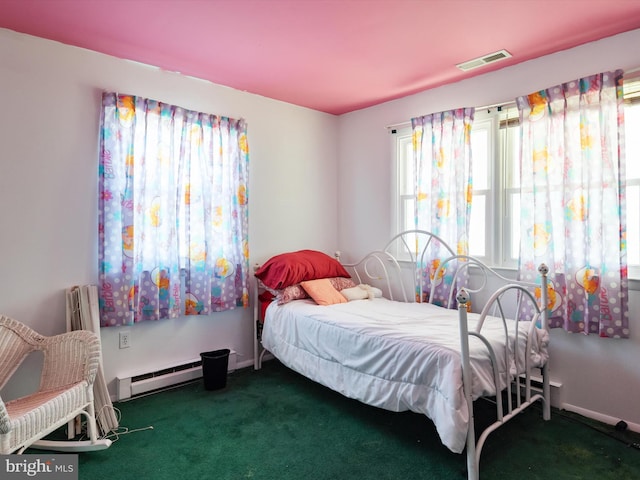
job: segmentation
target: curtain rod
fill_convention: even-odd
[[[476,111],[477,110],[483,110],[501,107],[512,104],[515,105],[515,101],[509,101],[507,102],[503,102],[484,106],[474,107]],[[411,126],[411,121],[405,121],[405,122],[394,124],[388,125],[385,127],[387,130],[391,130]]]
[[[475,110],[483,110],[501,107],[511,104],[515,105],[515,101],[511,101],[498,103],[494,104],[475,107]],[[392,124],[385,127],[387,130],[407,127],[411,125],[411,121],[401,122],[403,123]],[[624,74],[630,75],[639,74],[636,76],[640,77],[640,66],[628,70],[624,70]]]

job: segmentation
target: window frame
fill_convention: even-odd
[[[481,125],[488,125],[489,134],[487,138],[489,155],[487,161],[488,189],[479,190],[473,189],[473,196],[482,195],[486,198],[485,223],[495,228],[485,228],[485,255],[472,255],[494,268],[501,270],[517,270],[519,252],[515,252],[512,259],[508,245],[512,241],[510,227],[515,220],[509,216],[510,201],[507,197],[515,189],[520,190],[520,186],[507,187],[506,154],[507,149],[499,145],[507,139],[500,139],[501,123],[506,127],[518,125],[511,120],[517,121],[517,109],[513,117],[514,102],[498,107],[476,110],[472,134]],[[404,230],[415,228],[413,224],[406,225],[406,218],[412,218],[414,213],[407,217],[406,205],[409,198],[416,194],[401,193],[401,180],[407,173],[403,168],[403,162],[413,161],[413,157],[403,152],[403,148],[412,143],[412,129],[410,123],[390,130],[392,139],[391,148],[394,159],[393,182],[393,203],[392,236]],[[632,82],[634,94],[627,98],[625,89],[625,107],[630,106],[640,109],[640,79]],[[628,266],[628,277],[635,290],[640,285],[640,265],[633,264]],[[640,178],[625,178],[625,188],[627,191],[630,186],[640,188]],[[508,115],[506,119],[499,118],[506,108]],[[633,248],[640,248],[639,244]]]
[[[626,115],[626,108],[633,108],[638,110],[636,114],[638,118],[636,128],[640,131],[640,79],[636,78],[625,82],[624,86],[625,92],[625,98],[624,102]],[[628,191],[630,186],[640,189],[640,168],[638,178],[629,178],[629,150],[626,148],[627,162],[625,185],[625,192],[628,201]],[[628,275],[629,279],[640,282],[640,264],[630,264],[628,268]],[[635,159],[635,163],[640,161],[640,140],[636,140],[637,151],[635,153],[639,156]],[[631,136],[627,128],[625,128],[625,141],[628,146],[628,140]],[[628,234],[629,220],[629,203],[627,200],[627,220],[626,225]],[[638,244],[635,248],[640,249],[640,232],[636,232],[638,235]],[[627,245],[627,256],[630,250],[628,243]],[[625,127],[628,127],[628,124],[625,117]],[[638,194],[640,198],[640,190]],[[636,219],[639,223],[640,219]]]
[[[403,168],[399,159],[403,158],[402,151],[406,150],[406,146],[412,146],[412,129],[410,125],[392,129],[390,132],[392,136],[392,151],[395,161],[394,160],[393,189],[394,194],[393,197],[395,203],[392,208],[393,216],[391,237],[409,228],[403,225],[403,220],[407,213],[403,206],[405,199],[415,199],[415,187],[412,183],[411,189],[411,193],[403,194],[401,182],[407,173]],[[411,216],[415,216],[415,200],[413,200],[414,204],[412,209]],[[405,156],[404,161],[408,160]],[[411,229],[415,228],[412,224]],[[412,157],[408,161],[412,161]]]

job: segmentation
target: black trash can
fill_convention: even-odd
[[[229,349],[222,349],[213,351],[201,353],[203,375],[204,385],[206,390],[216,390],[224,388],[226,385],[227,380],[228,362],[230,351]]]

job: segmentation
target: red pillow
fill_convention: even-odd
[[[313,250],[301,250],[294,252],[284,253],[271,258],[256,271],[255,275],[266,287],[278,290],[304,281],[332,277],[341,277],[350,278],[349,274],[337,260],[324,253]]]

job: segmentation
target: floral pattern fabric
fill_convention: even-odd
[[[570,332],[594,333],[604,337],[628,337],[628,289],[625,222],[625,176],[622,71],[594,75],[517,98],[521,135],[521,235],[519,278],[529,281],[535,280],[539,263],[546,263],[550,269],[550,279],[548,308],[551,327],[561,327]]]
[[[412,135],[415,170],[415,229],[427,230],[440,237],[460,255],[468,255],[468,237],[472,195],[471,160],[471,130],[475,111],[472,107],[431,114],[412,119]],[[425,295],[434,295],[436,303],[443,303],[446,299],[443,292],[449,291],[449,285],[454,281],[453,274],[457,267],[456,262],[451,262],[449,267],[434,281],[435,291],[429,292],[431,281],[440,263],[452,254],[442,247],[436,249],[421,270],[421,278],[415,280],[422,284]],[[462,275],[458,278],[459,288],[466,280],[466,276]],[[422,251],[423,246],[416,244],[416,252]],[[423,302],[427,298],[417,299]]]
[[[100,134],[99,197],[99,300],[102,326],[125,325],[140,321],[173,318],[183,315],[202,315],[248,305],[248,147],[245,121],[196,112],[136,96],[103,93]]]

